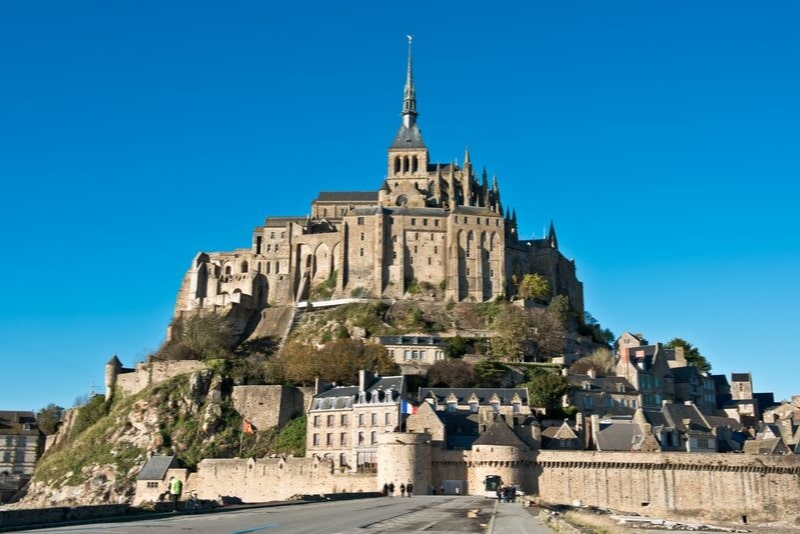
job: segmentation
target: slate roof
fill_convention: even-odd
[[[311,409],[344,409],[351,408],[358,400],[360,394],[359,386],[337,386],[322,392],[314,396]],[[394,401],[400,398],[404,389],[404,377],[400,376],[393,376],[391,377],[377,377],[373,378],[370,384],[366,387],[367,401],[371,400],[373,395],[379,395],[379,398],[382,402],[385,392],[391,390]]]
[[[444,344],[443,338],[436,336],[424,336],[402,335],[397,336],[379,336],[378,339],[380,344],[385,345],[403,345],[426,346],[440,346]]]
[[[635,443],[643,438],[643,433],[638,424],[630,423],[615,422],[610,424],[601,424],[599,430],[595,438],[598,450],[605,451],[630,451]]]
[[[587,391],[618,393],[636,393],[636,389],[626,378],[613,376],[607,377],[600,377],[592,378],[588,375],[582,374],[567,375],[567,379],[572,387],[578,388]],[[584,389],[584,382],[589,382],[589,390]]]
[[[515,446],[525,446],[522,441],[504,421],[496,420],[472,443],[473,447],[479,445]]]
[[[35,415],[32,411],[0,411],[0,434],[5,435],[32,435],[37,436],[40,434]]]
[[[176,457],[173,455],[155,455],[150,457],[137,476],[137,480],[164,480],[168,469],[176,466]]]
[[[345,191],[343,192],[320,192],[315,202],[378,202],[378,191]]]
[[[511,401],[515,394],[519,396],[523,405],[528,404],[528,397],[527,390],[523,388],[420,388],[419,393],[419,397],[420,401],[430,397],[435,397],[438,403],[446,403],[447,398],[452,394],[456,396],[459,404],[463,405],[468,404],[470,398],[474,393],[478,400],[480,405],[489,405],[489,401],[496,393],[502,405],[511,405]]]
[[[420,129],[416,124],[412,124],[410,128],[402,124],[390,147],[392,149],[422,148],[423,149],[427,148],[422,137]]]

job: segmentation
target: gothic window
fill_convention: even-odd
[[[401,164],[400,157],[396,156],[394,160],[394,173],[396,174],[400,172],[401,168]]]
[[[410,157],[406,156],[403,159],[403,172],[406,173],[409,171],[409,158]]]
[[[412,157],[412,172],[417,172],[418,168],[418,158],[416,155]]]

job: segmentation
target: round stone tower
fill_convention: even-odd
[[[378,490],[382,489],[383,485],[392,482],[399,491],[399,485],[411,482],[414,486],[414,493],[421,494],[427,494],[431,485],[431,453],[430,436],[425,433],[385,433],[378,435],[377,464],[378,464],[377,479]]]
[[[105,386],[106,390],[105,395],[107,400],[111,398],[118,374],[122,368],[122,364],[115,354],[107,363],[105,367]]]

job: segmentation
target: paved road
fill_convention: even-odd
[[[551,534],[551,530],[540,523],[522,506],[511,504],[498,504],[494,501],[480,497],[430,496],[416,496],[412,498],[381,498],[247,509],[220,513],[164,515],[154,518],[136,521],[98,523],[76,526],[65,526],[32,530],[23,532],[78,534],[155,534],[176,532],[194,534],[396,534],[424,531],[428,534],[490,533],[495,534]]]

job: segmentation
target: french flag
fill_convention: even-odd
[[[418,408],[405,400],[401,400],[401,413],[406,414],[416,414]]]

